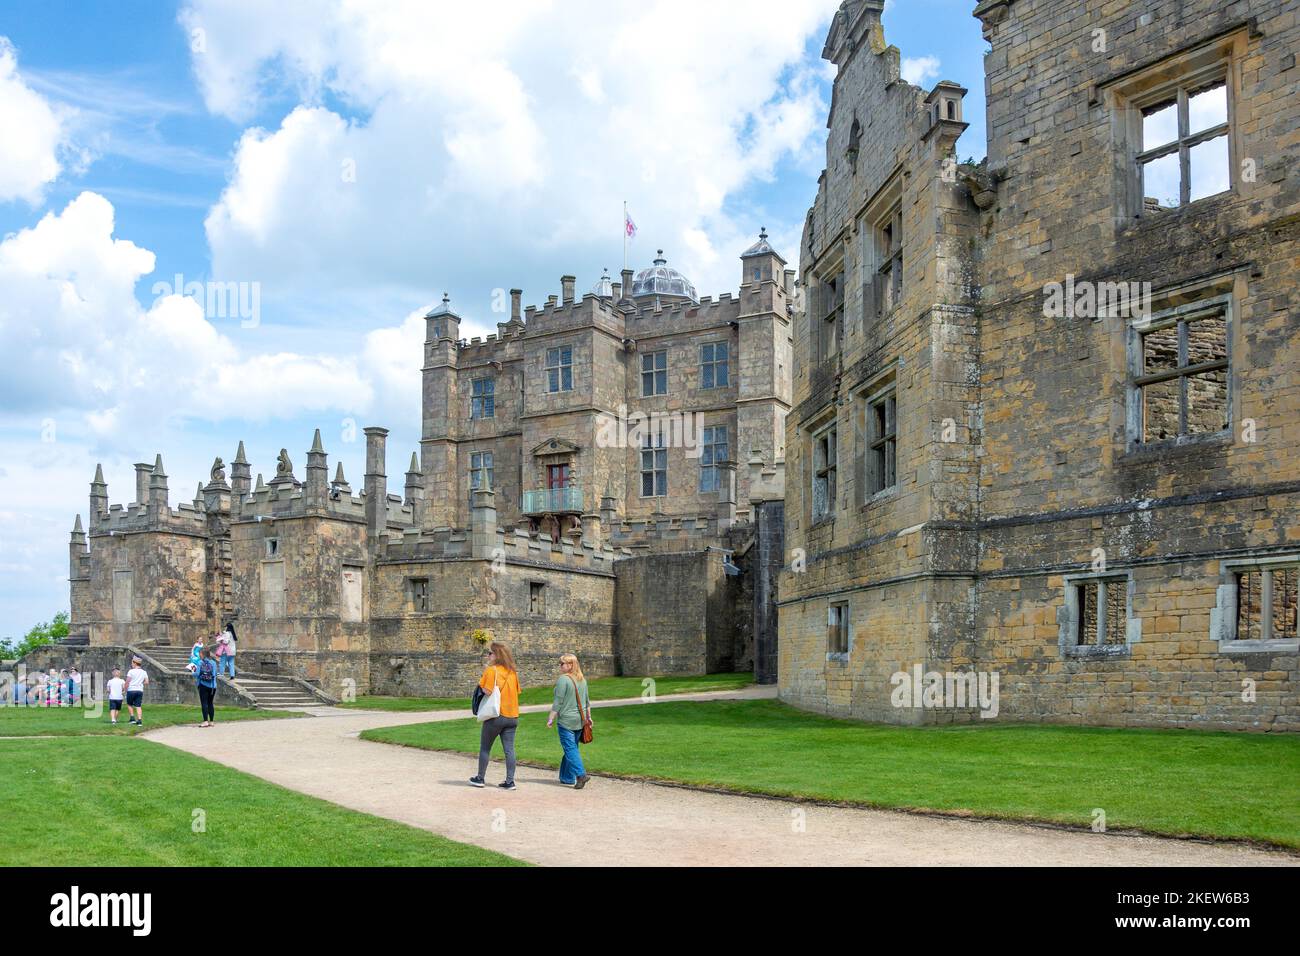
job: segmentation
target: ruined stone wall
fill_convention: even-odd
[[[523,685],[553,682],[560,654],[577,653],[587,674],[594,677],[616,674],[614,650],[614,579],[610,573],[584,572],[511,562],[494,569],[491,561],[384,562],[376,567],[369,683],[372,694],[447,696],[468,695],[483,670],[486,649],[470,636],[478,628],[512,647]],[[433,610],[423,612],[416,607],[412,580],[427,581]],[[533,584],[542,586],[540,609],[533,602]]]
[[[977,6],[988,40],[989,162],[934,181],[905,144],[917,127],[895,77],[869,0],[849,0],[832,29],[827,56],[842,58],[828,143],[828,169],[810,218],[801,267],[810,304],[796,327],[796,407],[789,424],[788,569],[781,578],[781,693],[799,707],[898,722],[973,720],[974,710],[893,708],[888,677],[911,666],[999,673],[1002,719],[1280,730],[1298,727],[1294,576],[1300,557],[1300,393],[1288,370],[1300,366],[1300,322],[1296,289],[1300,143],[1295,58],[1300,22],[1285,2],[1108,4],[1093,0],[985,0]],[[900,165],[903,170],[903,296],[921,292],[895,324],[866,324],[861,347],[853,344],[854,278],[845,293],[845,345],[829,362],[816,348],[817,283],[840,268],[841,221],[856,215],[857,203]],[[1230,101],[1231,189],[1176,209],[1154,210],[1135,181],[1143,113],[1182,75],[1195,75],[1192,92],[1222,78]],[[858,491],[870,436],[846,429],[845,384],[894,360],[898,384],[898,490],[864,500]],[[1188,363],[1224,358],[1229,366],[1192,381],[1187,419],[1193,427],[1223,415],[1226,427],[1171,438],[1170,391],[1136,385],[1135,376],[1177,363],[1176,341],[1141,324],[1177,310],[1184,316],[1221,311],[1219,335],[1189,320]],[[1048,314],[1047,290],[1068,278],[1083,285],[1149,283],[1147,313]],[[812,437],[831,420],[838,422],[840,494],[832,515],[811,520]],[[1258,575],[1273,568],[1275,641],[1237,640],[1237,603],[1258,600]],[[847,662],[827,655],[827,606],[847,602],[852,628]],[[1113,617],[1105,646],[1087,646],[1098,629],[1085,604],[1102,577]],[[857,173],[848,167],[849,114],[863,119]],[[858,23],[863,43],[845,44]]]

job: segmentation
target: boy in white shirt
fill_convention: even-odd
[[[114,667],[112,673],[112,677],[107,683],[109,706],[112,726],[117,726],[118,718],[123,702],[126,683],[122,678],[120,668]]]
[[[126,702],[130,716],[129,722],[138,726],[143,726],[143,697],[145,688],[149,682],[148,674],[142,667],[142,660],[135,656],[132,660],[132,666],[126,675]]]

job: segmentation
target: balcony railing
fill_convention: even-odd
[[[526,490],[522,497],[521,511],[525,514],[551,514],[572,512],[580,514],[583,510],[583,499],[582,490],[578,487]]]

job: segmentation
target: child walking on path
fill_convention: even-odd
[[[121,668],[114,667],[112,671],[112,677],[107,683],[107,687],[111,722],[113,726],[117,725],[124,698],[126,682],[121,676]]]
[[[468,781],[475,787],[485,787],[485,775],[493,742],[500,735],[506,758],[506,779],[499,787],[505,790],[515,790],[516,753],[514,743],[519,713],[519,684],[516,666],[509,648],[504,643],[491,642],[486,665],[478,686],[490,695],[494,689],[500,689],[500,714],[482,722],[478,768],[477,775]]]
[[[579,750],[579,738],[585,723],[591,723],[587,683],[575,654],[564,654],[560,660],[561,674],[555,686],[553,704],[546,723],[548,729],[558,721],[558,732],[563,754],[559,772],[560,783],[582,790],[589,781]]]
[[[126,702],[130,716],[129,723],[139,726],[143,726],[143,701],[144,691],[149,682],[148,673],[143,669],[141,658],[135,656],[132,660],[132,666],[126,675]]]

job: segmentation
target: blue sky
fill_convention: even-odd
[[[797,236],[823,164],[830,72],[819,56],[836,0],[727,3],[511,0],[477,9],[451,3],[204,0],[118,4],[9,0],[0,6],[0,107],[9,145],[0,147],[0,529],[0,637],[15,635],[67,606],[66,538],[97,462],[103,463],[113,503],[132,499],[132,463],[163,454],[174,503],[189,499],[217,454],[229,461],[242,438],[256,471],[270,472],[283,445],[300,471],[315,427],[356,486],[364,452],[349,425],[390,427],[389,472],[395,490],[418,438],[419,314],[447,291],[474,335],[495,331],[499,290],[521,285],[526,303],[541,303],[572,272],[583,290],[621,267],[621,203],[626,199],[641,231],[630,250],[632,268],[644,267],[660,245],[705,295],[735,289],[738,255],[764,225],[788,259],[797,259]],[[921,86],[950,78],[970,88],[961,156],[983,156],[982,40],[971,0],[895,0],[885,14],[886,35]],[[178,273],[187,281],[235,282],[259,295],[256,321],[211,314],[170,291]]]

